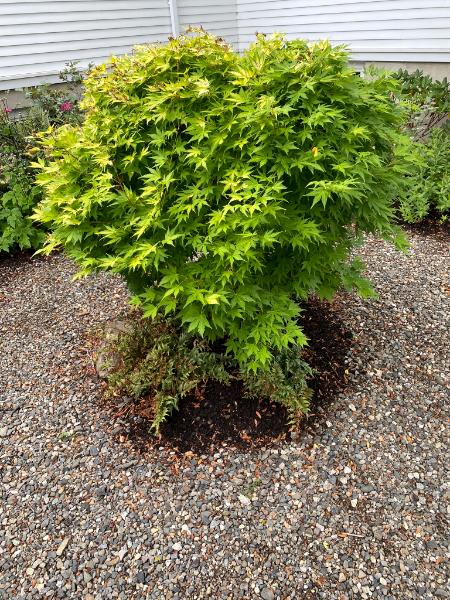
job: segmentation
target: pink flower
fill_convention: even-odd
[[[11,113],[12,111],[12,109],[8,107],[5,107],[4,110],[5,113]]]
[[[72,110],[73,106],[71,102],[65,101],[60,106],[60,110],[64,112],[68,112]]]

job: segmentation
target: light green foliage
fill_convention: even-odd
[[[46,195],[35,216],[53,229],[45,250],[61,246],[80,264],[82,274],[101,269],[122,273],[147,317],[174,315],[188,331],[213,340],[225,337],[228,350],[249,372],[268,367],[274,352],[307,342],[297,322],[300,301],[313,292],[330,299],[340,286],[370,295],[371,287],[361,275],[362,263],[349,261],[349,254],[364,232],[374,232],[393,240],[398,233],[391,223],[403,169],[398,153],[408,141],[399,134],[402,112],[389,98],[393,77],[363,80],[349,68],[347,52],[324,42],[312,45],[299,41],[286,42],[282,36],[260,37],[241,57],[215,37],[200,32],[194,37],[180,37],[165,45],[139,47],[132,55],[117,59],[94,70],[86,82],[86,119],[82,127],[65,127],[41,140],[48,159],[40,161],[40,182]]]
[[[426,140],[417,146],[415,153],[416,161],[407,180],[407,185],[399,198],[400,213],[406,222],[413,223],[421,221],[433,210],[438,212],[442,220],[446,219],[450,210],[450,173],[449,169],[450,159],[450,127],[447,125],[434,129]]]

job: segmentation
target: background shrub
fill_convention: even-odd
[[[86,71],[81,71],[78,66],[78,61],[69,61],[64,68],[58,75],[62,85],[57,86],[45,84],[28,89],[27,96],[31,102],[33,107],[38,108],[44,112],[49,122],[53,126],[57,126],[65,124],[80,124],[83,119],[83,112],[80,107],[80,102],[84,91],[83,82],[93,65],[89,65]]]
[[[45,198],[36,213],[38,219],[53,229],[45,251],[62,245],[81,266],[81,275],[101,268],[123,274],[146,316],[173,315],[186,330],[213,341],[224,337],[227,349],[245,371],[268,369],[275,353],[307,341],[297,322],[299,302],[313,292],[329,299],[340,286],[370,294],[372,289],[361,275],[363,264],[348,257],[364,232],[375,232],[390,240],[395,238],[393,199],[402,181],[401,150],[408,141],[398,133],[403,112],[389,99],[394,80],[388,76],[371,81],[360,78],[348,65],[347,51],[324,42],[310,45],[300,40],[287,42],[280,36],[259,38],[241,57],[215,37],[200,32],[196,37],[180,37],[163,46],[146,46],[93,70],[86,82],[86,120],[81,127],[65,126],[41,139],[47,158],[39,162]]]
[[[447,219],[450,208],[450,173],[449,169],[450,159],[450,128],[447,124],[443,126],[435,128],[423,142],[419,144],[414,153],[415,159],[411,172],[407,178],[407,184],[399,199],[399,205],[402,218],[409,223],[420,222],[432,212],[439,215],[441,220]]]
[[[426,140],[433,129],[440,126],[447,120],[450,109],[450,85],[446,77],[441,81],[435,81],[430,76],[425,74],[420,70],[410,73],[406,70],[401,69],[394,75],[400,84],[400,98],[407,111],[408,117],[406,124],[410,134],[414,140]]]
[[[30,166],[30,137],[36,131],[48,128],[49,123],[45,113],[41,109],[32,108],[19,119],[13,118],[7,106],[3,103],[0,107],[0,251],[8,252],[17,247],[21,249],[38,248],[43,240],[44,236],[42,231],[31,218],[33,212],[42,195],[41,191],[34,183],[35,174]]]
[[[83,118],[79,105],[82,91],[81,84],[84,75],[77,69],[76,63],[68,63],[67,68],[59,75],[65,87],[53,87],[45,85],[29,89],[27,95],[31,102],[31,108],[14,113],[4,100],[0,105],[0,252],[10,252],[16,248],[24,249],[37,248],[41,245],[44,238],[43,229],[30,217],[42,196],[41,189],[35,185],[35,172],[31,164],[33,160],[33,137],[37,132],[66,123],[79,124]]]
[[[441,219],[446,219],[450,206],[450,128],[448,122],[448,117],[450,110],[450,86],[446,78],[441,81],[435,81],[429,76],[418,70],[411,74],[401,69],[395,76],[400,83],[398,99],[406,108],[408,117],[405,126],[407,132],[416,143],[409,158],[410,167],[403,191],[399,198],[399,207],[402,218],[409,223],[420,222],[431,213],[440,215]]]

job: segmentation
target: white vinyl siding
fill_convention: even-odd
[[[241,51],[254,39],[255,32],[271,33],[278,31],[285,33],[289,39],[302,38],[312,41],[327,38],[334,44],[345,44],[350,48],[353,59],[360,62],[433,63],[450,65],[450,0],[215,0],[175,0],[175,21],[180,32],[191,26],[201,26],[212,33],[223,37]],[[91,62],[101,63],[112,54],[128,53],[135,44],[167,40],[172,31],[168,0],[0,0],[0,89],[18,88],[45,81],[49,82],[58,81],[57,74],[68,60],[79,60],[82,67]]]
[[[353,58],[360,61],[450,62],[450,0],[366,0],[271,0],[237,0],[238,8],[239,48],[243,49],[254,37],[255,31],[267,33],[282,31],[290,38],[304,38],[312,41],[326,38],[337,44],[347,44],[351,50]]]
[[[92,61],[98,63],[107,59],[110,55],[127,53],[136,44],[167,40],[171,30],[168,0],[29,0],[21,2],[10,0],[0,0],[0,89],[16,88],[44,81],[56,81],[59,72],[68,60],[79,60],[82,67]]]
[[[237,8],[236,0],[223,0],[212,2],[209,0],[177,0],[177,8],[179,23],[180,33],[190,26],[201,26],[209,32],[217,36],[223,37],[229,42],[238,47]]]

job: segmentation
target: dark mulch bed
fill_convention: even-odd
[[[0,251],[0,264],[2,268],[6,267],[11,269],[12,273],[14,273],[14,269],[20,268],[24,265],[29,263],[36,259],[33,258],[34,251],[28,250],[20,250],[10,253]]]
[[[292,433],[288,425],[286,410],[281,406],[264,399],[251,399],[243,397],[242,384],[236,380],[228,387],[215,382],[208,383],[201,400],[192,396],[183,400],[178,411],[162,426],[160,437],[156,438],[149,433],[149,421],[139,416],[120,417],[125,424],[118,436],[142,451],[153,447],[162,447],[182,453],[189,452],[204,454],[212,452],[220,446],[244,449],[273,445],[291,437]],[[314,392],[310,415],[300,424],[300,429],[310,425],[324,412],[347,383],[345,360],[351,347],[352,335],[345,327],[331,304],[310,299],[304,310],[301,321],[305,332],[311,341],[306,352],[306,359],[316,372],[309,384]]]
[[[432,211],[425,220],[418,223],[411,224],[409,223],[401,223],[402,227],[406,232],[420,234],[426,236],[432,236],[441,239],[448,239],[450,235],[450,218],[444,221],[441,220],[441,215],[436,211]]]

